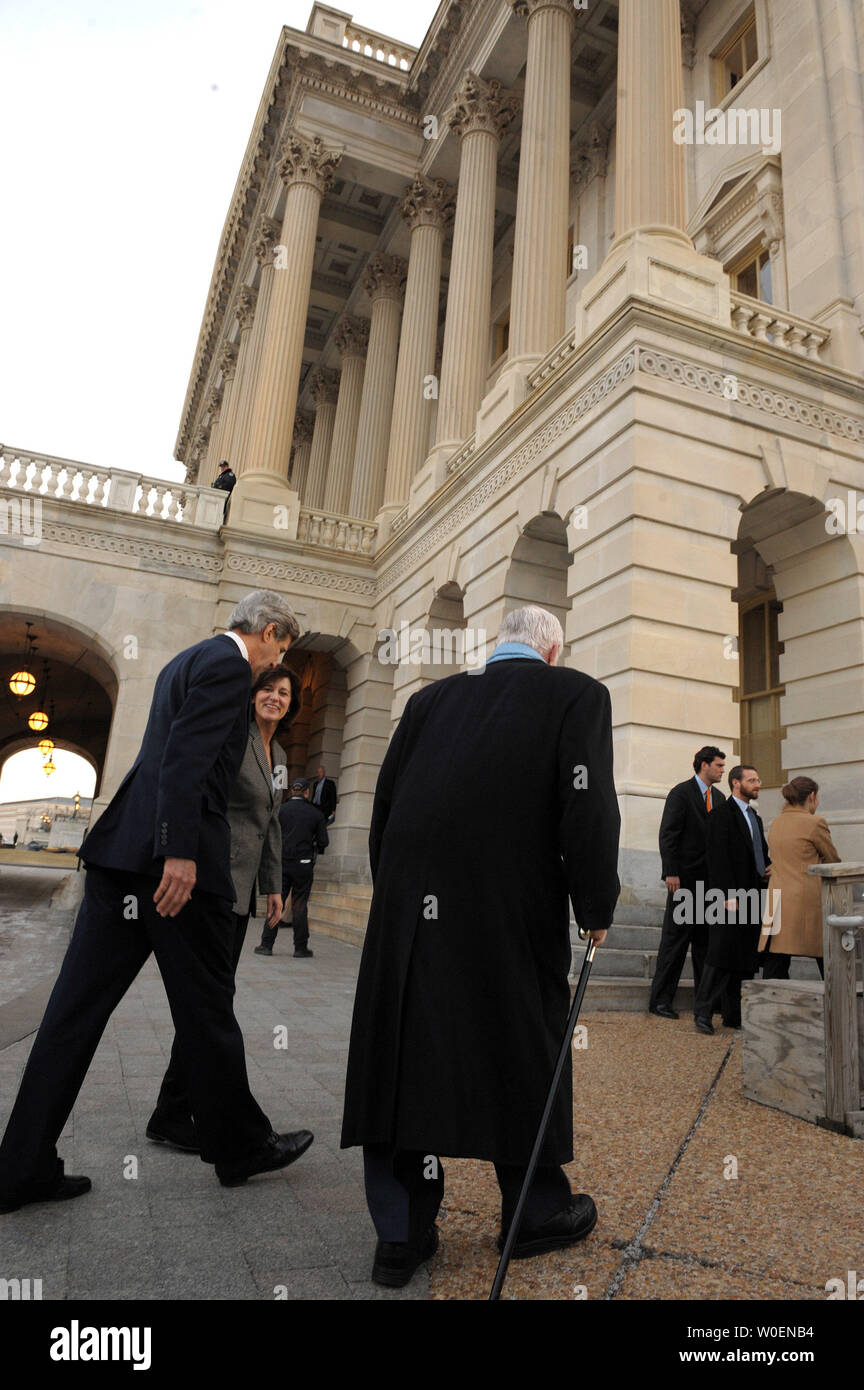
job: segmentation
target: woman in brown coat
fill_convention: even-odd
[[[787,803],[780,815],[772,822],[767,836],[772,866],[768,903],[759,949],[764,951],[763,979],[788,979],[791,955],[812,957],[823,974],[821,879],[806,872],[810,864],[840,862],[825,819],[814,814],[819,803],[817,782],[805,776],[798,776],[781,789]],[[774,903],[773,924],[771,920],[772,898]]]

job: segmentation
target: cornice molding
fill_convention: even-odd
[[[307,585],[314,589],[331,589],[343,593],[353,593],[374,598],[376,591],[375,578],[315,569],[308,566],[235,554],[228,557],[226,568],[232,572]]]
[[[223,570],[222,556],[160,541],[151,541],[114,533],[90,530],[76,526],[48,521],[42,524],[43,539],[83,549],[96,550],[115,555],[123,555],[144,560],[152,564],[162,564],[173,569],[182,568],[195,572],[196,577],[217,579]]]

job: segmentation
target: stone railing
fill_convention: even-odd
[[[405,71],[409,69],[416,54],[416,49],[370,30],[365,29],[353,23],[349,23],[346,27],[343,39],[343,46],[359,54]]]
[[[759,342],[766,342],[776,347],[784,348],[796,355],[814,361],[821,361],[823,352],[830,338],[830,330],[814,322],[802,319],[787,311],[767,303],[732,291],[732,323],[739,332]]]
[[[76,461],[0,445],[0,488],[79,506],[102,507],[153,520],[178,522],[214,531],[218,530],[223,520],[225,492],[211,488],[148,477],[123,469],[101,469]]]
[[[318,511],[301,508],[297,536],[298,541],[348,553],[371,555],[377,530],[374,522],[338,515],[329,515]]]

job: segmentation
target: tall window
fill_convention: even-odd
[[[763,785],[767,787],[780,787],[787,778],[782,766],[781,743],[786,733],[780,718],[780,698],[785,689],[779,678],[779,658],[784,648],[778,637],[778,617],[783,605],[772,597],[764,596],[741,604],[739,610],[739,651],[741,684],[739,690],[741,734],[741,764],[749,763],[757,768]]]
[[[734,290],[773,305],[773,293],[770,256],[767,248],[761,247],[747,253],[738,261],[728,268]]]
[[[755,9],[751,6],[741,23],[729,38],[715,54],[718,92],[720,100],[734,88],[758,61],[757,30],[756,26]]]

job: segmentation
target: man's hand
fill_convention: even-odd
[[[677,892],[680,888],[680,877],[672,875],[673,876],[666,876],[665,881],[668,892],[672,893]]]
[[[153,899],[160,917],[175,917],[188,902],[195,884],[197,875],[196,863],[193,859],[165,858],[163,875]]]
[[[281,917],[283,912],[283,900],[281,895],[277,893],[267,894],[267,905],[266,926],[270,928],[274,927]]]
[[[606,938],[607,934],[607,929],[602,929],[604,930],[592,931],[589,934],[594,945],[598,946],[602,945]]]

